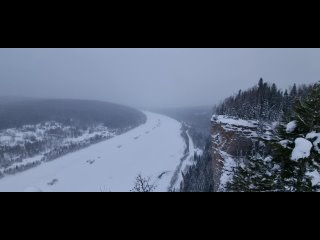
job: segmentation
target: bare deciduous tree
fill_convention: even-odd
[[[146,178],[142,177],[142,176],[140,173],[136,178],[135,184],[134,187],[131,191],[132,192],[154,192],[157,186],[156,185],[151,183],[151,179],[150,177]]]

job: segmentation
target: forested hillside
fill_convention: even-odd
[[[68,153],[76,151],[125,132],[145,122],[146,118],[144,114],[131,108],[109,103],[95,101],[73,100],[48,100],[13,98],[0,98],[0,176],[7,174],[13,174],[38,165],[46,161],[51,161]]]
[[[138,125],[145,120],[144,115],[138,111],[134,109],[120,105],[105,102],[80,100],[52,100],[26,99],[2,98],[0,101],[0,129],[15,128],[31,124],[37,124],[42,122],[53,121],[65,124],[79,125],[80,126],[101,123],[110,128],[125,128]]]

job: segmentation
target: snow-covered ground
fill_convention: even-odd
[[[220,181],[219,192],[224,192],[227,184],[229,182],[233,179],[233,168],[237,166],[237,164],[234,158],[229,154],[223,151],[220,151],[220,153],[224,160],[224,165],[221,176]]]
[[[181,136],[181,124],[175,120],[162,115],[146,112],[148,119],[146,123],[124,134],[71,154],[67,155],[24,172],[11,176],[7,176],[0,180],[0,191],[46,191],[50,192],[61,191],[88,191],[92,192],[109,191],[130,191],[133,187],[136,176],[141,173],[145,177],[151,177],[152,181],[158,185],[156,191],[166,191],[170,184],[170,181],[177,166],[179,165],[185,149],[185,143]]]
[[[216,121],[214,122],[221,123],[227,125],[232,125],[242,127],[254,128],[258,126],[258,121],[252,120],[245,120],[237,118],[233,118],[229,116],[219,115],[213,115],[211,121]]]
[[[23,146],[27,143],[32,143],[36,141],[45,141],[46,138],[58,137],[60,140],[63,139],[62,143],[67,144],[70,142],[77,143],[94,137],[98,134],[104,137],[110,138],[116,135],[115,132],[101,124],[96,126],[93,126],[85,130],[79,129],[56,122],[52,121],[42,123],[33,125],[25,125],[19,128],[14,128],[2,130],[0,132],[0,146],[10,147]],[[77,130],[79,136],[71,136]],[[62,133],[62,136],[56,136]]]
[[[0,130],[0,175],[13,174],[44,162],[74,151],[77,149],[84,148],[95,143],[114,137],[118,134],[119,129],[110,129],[102,124],[93,124],[90,126],[83,126],[82,128],[78,126],[72,126],[52,121],[50,121],[32,125],[25,125],[21,127],[8,129]]]
[[[235,132],[240,132],[242,136],[249,138],[261,138],[265,140],[270,140],[272,139],[274,135],[273,133],[276,128],[279,124],[277,122],[271,123],[264,122],[260,125],[259,121],[255,120],[246,120],[234,117],[222,115],[213,115],[211,119],[212,124],[213,123],[220,124],[223,129],[228,132],[230,131]]]

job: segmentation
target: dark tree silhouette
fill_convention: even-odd
[[[131,192],[154,192],[157,186],[153,183],[151,183],[151,179],[150,177],[144,178],[140,173],[136,178],[135,184],[133,190],[132,188]]]

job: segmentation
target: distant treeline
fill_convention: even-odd
[[[0,101],[0,130],[11,128],[16,128],[21,127],[24,125],[41,123],[42,122],[55,121],[66,125],[79,126],[101,123],[110,128],[115,129],[137,126],[146,121],[144,114],[132,108],[110,103],[97,101],[73,100],[35,100],[31,99],[15,100],[2,99]]]
[[[215,112],[220,115],[225,115],[238,117],[244,119],[255,119],[265,121],[279,121],[284,115],[289,120],[292,116],[292,107],[297,98],[304,98],[311,90],[312,86],[302,85],[298,87],[295,83],[289,90],[281,91],[276,84],[269,84],[260,79],[258,85],[246,91],[239,91],[237,95],[231,96],[215,107]]]

